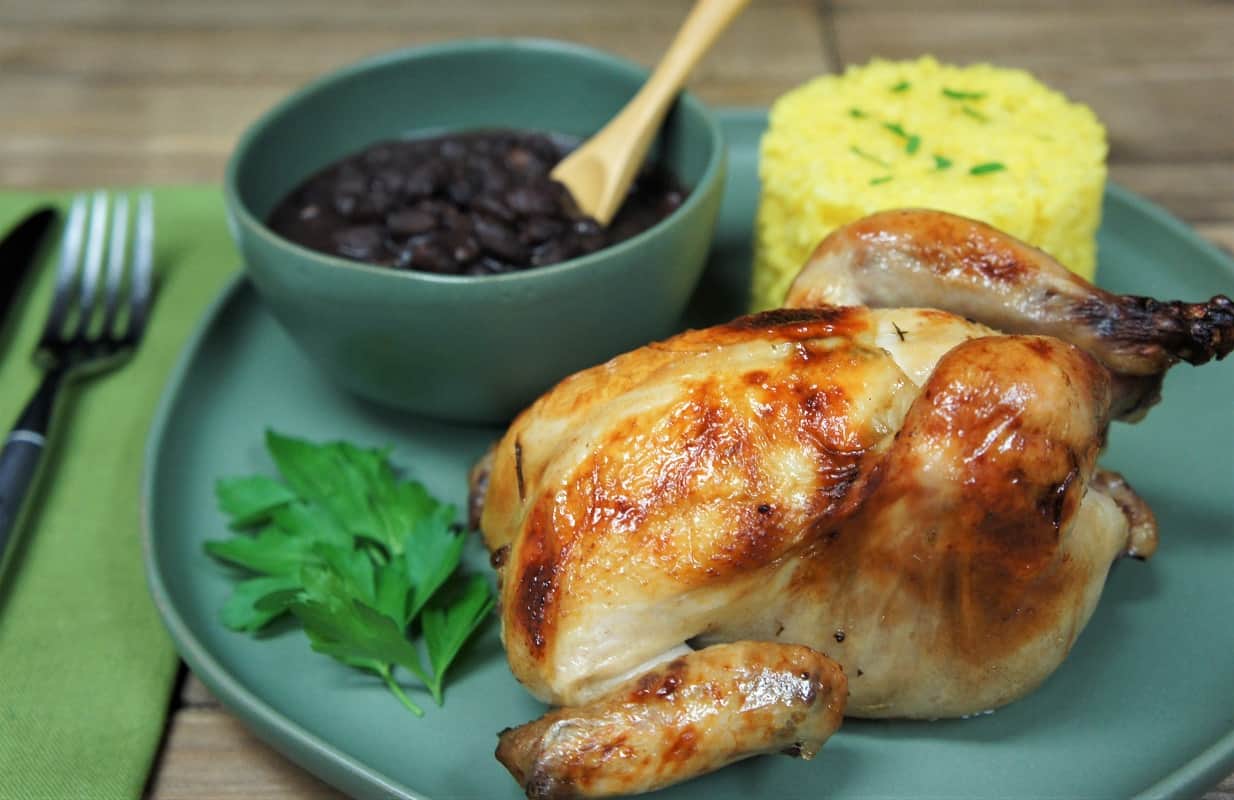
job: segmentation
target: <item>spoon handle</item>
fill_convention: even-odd
[[[647,113],[656,113],[661,119],[694,68],[720,35],[742,10],[749,4],[750,0],[697,0],[649,79],[628,107],[634,107],[640,100],[647,104]]]
[[[721,33],[751,0],[698,0],[693,7],[650,77],[630,102],[599,132],[555,168],[551,177],[567,185],[580,209],[604,225],[608,225],[623,201],[667,112],[690,73]]]

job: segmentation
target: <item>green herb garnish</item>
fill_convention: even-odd
[[[902,81],[891,87],[891,91],[895,93],[901,93],[907,91],[911,86],[910,82],[906,81]]]
[[[366,449],[343,442],[316,444],[267,432],[266,445],[284,481],[262,476],[224,478],[215,485],[218,503],[237,535],[205,543],[206,553],[256,574],[238,582],[221,610],[222,621],[230,629],[255,633],[286,613],[299,620],[314,650],[379,676],[401,703],[419,717],[424,711],[408,698],[393,674],[397,666],[414,676],[441,705],[446,672],[466,640],[481,626],[495,603],[488,582],[479,575],[462,584],[455,578],[466,536],[455,525],[456,509],[435,500],[420,483],[399,480],[388,462],[388,450]],[[418,620],[430,668],[424,668],[418,647],[408,635]]]
[[[886,168],[890,166],[887,162],[853,145],[850,149],[852,153],[866,160]]]
[[[943,156],[935,154],[933,157],[937,170],[944,170],[950,168],[953,163],[951,160]]]
[[[973,166],[969,171],[969,174],[976,176],[998,172],[1002,171],[1006,169],[1005,165],[999,162],[987,162]]]
[[[883,184],[889,182],[893,179],[893,176],[888,175],[874,178],[869,181],[869,185],[873,186]]]
[[[858,108],[854,107],[849,110],[849,115],[854,118],[858,119],[862,119],[868,116],[865,112]]]
[[[882,123],[882,127],[899,137],[906,140],[911,136],[897,123]]]
[[[921,141],[919,136],[906,132],[902,126],[897,123],[881,123],[884,128],[906,142],[906,152],[910,155],[914,154],[919,147]]]
[[[955,90],[947,88],[942,88],[942,94],[950,99],[961,100],[978,100],[982,99],[986,96],[986,92],[970,92]]]
[[[982,122],[987,122],[989,121],[988,117],[970,106],[966,105],[961,108],[962,112],[967,115]]]

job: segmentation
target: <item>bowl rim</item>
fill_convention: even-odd
[[[621,261],[621,255],[660,235],[676,220],[686,216],[706,201],[707,189],[718,189],[722,182],[727,148],[718,117],[686,88],[679,95],[678,102],[695,114],[705,123],[711,149],[704,171],[680,207],[650,227],[629,238],[589,254],[554,264],[492,275],[456,275],[397,269],[356,261],[313,250],[279,235],[251,211],[238,188],[240,165],[259,133],[278,117],[289,112],[306,97],[352,79],[370,70],[399,62],[433,58],[468,51],[527,50],[555,52],[597,61],[637,80],[641,85],[651,72],[628,58],[582,44],[544,37],[471,37],[396,49],[370,56],[335,69],[296,88],[250,123],[238,139],[227,160],[223,185],[225,204],[240,224],[275,248],[287,248],[308,260],[332,267],[341,267],[396,280],[453,286],[478,285],[492,286],[544,280],[580,269],[595,268],[606,260]]]

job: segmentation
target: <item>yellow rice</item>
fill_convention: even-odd
[[[1106,135],[1094,112],[1043,85],[1026,72],[983,65],[956,68],[926,57],[908,63],[876,60],[838,76],[823,76],[787,93],[772,106],[769,128],[762,140],[760,167],[762,190],[757,216],[752,306],[755,310],[779,306],[789,285],[816,244],[834,228],[878,210],[901,207],[935,208],[983,220],[1047,251],[1067,267],[1091,280],[1095,271],[1097,230],[1106,175]]]

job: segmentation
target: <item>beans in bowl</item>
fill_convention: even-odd
[[[267,220],[271,228],[283,237],[317,251],[375,265],[453,275],[493,275],[554,264],[610,246],[650,228],[680,206],[688,193],[674,175],[658,165],[642,171],[617,216],[607,229],[578,211],[565,188],[549,177],[550,170],[579,142],[556,134],[508,130],[484,130],[449,134],[430,138],[383,141],[333,163],[305,180],[278,204]]]

